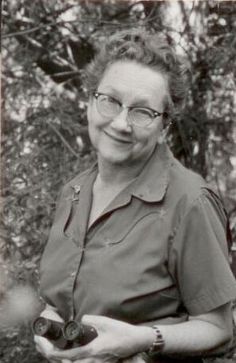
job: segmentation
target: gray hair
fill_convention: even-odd
[[[136,30],[125,30],[117,32],[113,35],[107,38],[105,42],[101,46],[97,54],[91,63],[87,66],[85,78],[85,85],[90,93],[96,90],[106,70],[109,66],[117,61],[126,61],[124,60],[134,61],[140,64],[162,73],[166,77],[168,84],[168,89],[169,93],[165,109],[165,113],[178,113],[183,108],[188,90],[190,81],[190,69],[185,59],[181,56],[177,54],[173,46],[168,43],[163,34],[159,33],[152,34],[142,29]]]

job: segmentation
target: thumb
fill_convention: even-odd
[[[144,358],[143,359],[142,354],[139,354],[135,355],[131,357],[124,359],[123,359],[122,363],[145,363]]]
[[[81,320],[82,323],[86,325],[90,325],[94,327],[101,328],[109,324],[109,323],[111,319],[108,318],[103,316],[93,315],[84,315]]]
[[[90,315],[86,314],[85,316],[84,314],[81,320],[81,324],[82,323],[86,325],[93,325],[97,323],[97,320],[99,325],[99,320],[100,316],[94,315]]]

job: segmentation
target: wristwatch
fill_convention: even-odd
[[[146,353],[149,355],[152,355],[157,353],[161,353],[164,347],[165,343],[165,342],[161,333],[158,327],[156,326],[154,326],[152,327],[156,334],[156,338],[155,340],[150,347]]]

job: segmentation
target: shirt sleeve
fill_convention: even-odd
[[[236,282],[229,265],[228,256],[227,233],[227,219],[226,214],[218,197],[211,191],[204,188],[202,194],[193,202],[184,215],[176,229],[170,245],[169,264],[170,271],[179,289],[184,304],[190,315],[196,315],[206,313],[236,298]]]

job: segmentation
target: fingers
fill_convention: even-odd
[[[82,323],[86,325],[96,326],[98,329],[101,325],[102,328],[104,325],[104,320],[105,322],[107,318],[102,316],[92,315],[84,315],[81,320]]]
[[[50,352],[53,348],[53,344],[45,338],[35,335],[34,338],[34,340],[36,344],[36,349],[40,351],[41,352]]]
[[[82,347],[63,350],[55,350],[54,348],[54,351],[50,352],[50,358],[55,359],[65,359],[69,360],[73,362],[86,363],[114,363],[118,361],[118,357],[112,356],[111,354],[107,353],[103,354],[99,353],[99,349],[90,347],[90,344],[87,345],[83,347]]]
[[[87,314],[82,317],[81,322],[86,325],[90,325],[95,327],[103,329],[105,326],[109,326],[114,324],[114,320],[110,318],[104,316],[92,315],[87,315]]]
[[[71,363],[115,363],[118,361],[113,359],[106,360],[108,359],[102,359],[93,357],[89,357],[91,358],[88,358],[80,360],[75,360]]]
[[[123,359],[122,358],[122,363],[146,363],[142,356],[140,355],[142,354],[139,354],[135,355],[131,357]]]
[[[44,357],[49,358],[50,358],[51,354],[55,349],[54,345],[48,340],[46,338],[35,335],[34,338],[34,339],[36,346],[36,350],[44,356]]]
[[[145,363],[145,361],[142,355],[143,354],[137,354],[132,357],[125,360],[125,363]],[[122,362],[124,363],[124,361]]]
[[[87,344],[85,347],[76,348],[63,350],[55,350],[50,352],[50,358],[59,359],[64,359],[71,360],[73,361],[77,359],[78,360],[84,359],[91,355],[91,353],[89,349]]]

